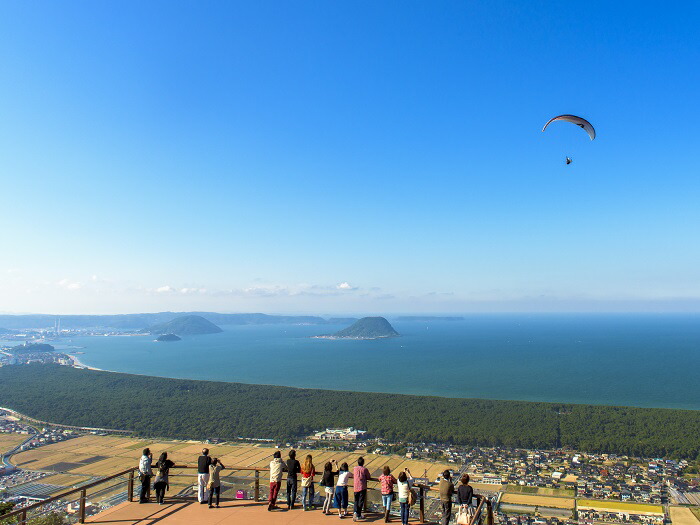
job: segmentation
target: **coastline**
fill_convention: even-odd
[[[90,366],[82,363],[78,357],[74,355],[66,354],[69,359],[71,359],[73,368],[85,369],[97,371],[108,371],[106,370]]]

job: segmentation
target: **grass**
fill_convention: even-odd
[[[575,494],[573,490],[536,487],[523,486],[521,485],[512,485],[508,484],[505,489],[505,492],[509,493],[530,494],[542,496],[549,496],[573,498]]]
[[[637,503],[628,503],[616,501],[602,500],[592,500],[578,499],[578,507],[592,508],[598,510],[609,510],[615,512],[620,511],[632,513],[646,513],[663,514],[663,510],[662,506]]]

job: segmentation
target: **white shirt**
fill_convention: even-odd
[[[339,471],[337,484],[335,485],[338,486],[343,487],[348,485],[348,480],[347,482],[350,472],[348,471]]]
[[[139,472],[142,474],[146,475],[150,475],[152,474],[151,463],[151,459],[147,456],[143,455],[140,460],[139,467]]]
[[[408,494],[413,482],[412,478],[408,478],[406,482],[398,481],[398,496],[399,500],[404,499],[405,501],[408,497]]]

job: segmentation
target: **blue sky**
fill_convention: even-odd
[[[0,253],[0,311],[73,313],[150,311],[163,309],[326,313],[520,311],[700,311],[700,171],[697,164],[700,137],[699,2],[515,2],[122,2],[5,2],[0,5]],[[575,126],[559,123],[540,133],[543,123],[560,112],[588,117],[599,132],[593,143]]]

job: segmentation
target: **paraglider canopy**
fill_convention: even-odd
[[[586,120],[580,117],[573,115],[559,115],[549,120],[544,126],[542,130],[544,132],[549,125],[551,123],[555,121],[563,121],[572,123],[577,125],[583,129],[587,132],[591,140],[594,140],[596,136],[595,130],[591,124]]]

